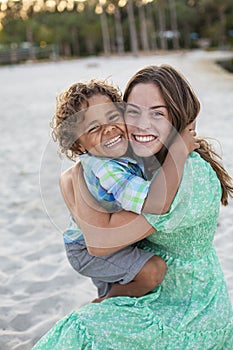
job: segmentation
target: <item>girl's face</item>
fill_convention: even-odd
[[[165,143],[172,129],[171,120],[169,116],[166,104],[162,96],[159,88],[154,83],[138,83],[132,90],[128,98],[125,114],[125,121],[127,126],[129,138],[133,150],[138,156],[145,157],[149,157],[159,152]]]
[[[128,137],[123,115],[109,97],[99,94],[88,99],[89,105],[84,114],[84,118],[78,123],[78,134],[77,134],[79,146],[82,152],[87,151],[96,156],[115,158],[123,156],[126,152],[128,147]]]

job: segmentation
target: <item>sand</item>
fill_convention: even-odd
[[[72,163],[58,157],[56,144],[50,139],[49,121],[55,110],[55,97],[72,83],[81,80],[92,78],[110,78],[123,90],[127,81],[134,72],[149,64],[169,63],[184,73],[193,86],[201,101],[202,109],[197,125],[198,135],[207,135],[218,139],[221,144],[224,165],[233,177],[233,162],[232,158],[233,146],[232,132],[233,128],[233,75],[225,71],[214,63],[216,59],[232,56],[227,52],[209,52],[195,51],[135,57],[130,56],[118,57],[91,57],[77,60],[42,63],[29,63],[21,65],[0,67],[1,92],[0,96],[1,134],[0,143],[1,155],[0,160],[1,174],[0,189],[1,193],[0,202],[1,243],[0,252],[1,271],[0,276],[0,350],[28,350],[58,320],[71,311],[87,303],[96,296],[96,292],[89,279],[79,276],[71,267],[66,258],[61,234],[68,222],[68,213],[59,192],[58,180],[60,172]],[[229,206],[221,208],[218,230],[216,235],[215,244],[225,275],[230,295],[233,302],[233,205],[232,200]]]

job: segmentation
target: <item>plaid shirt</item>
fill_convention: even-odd
[[[80,156],[80,160],[84,170],[84,177],[89,190],[94,197],[104,208],[110,212],[115,212],[123,209],[140,214],[146,197],[148,193],[150,182],[145,179],[143,168],[143,163],[139,164],[136,160],[126,157],[119,158],[115,159],[91,156],[87,153]],[[76,239],[81,237],[81,230],[79,230],[73,219],[71,219],[70,226],[64,233],[65,241],[73,241]]]

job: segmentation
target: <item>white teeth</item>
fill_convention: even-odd
[[[107,147],[110,147],[117,143],[121,140],[121,136],[120,135],[116,137],[105,143],[106,148]]]
[[[135,140],[139,142],[148,142],[152,141],[156,139],[156,137],[151,135],[143,136],[138,135],[134,135]]]

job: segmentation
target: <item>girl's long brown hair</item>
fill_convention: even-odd
[[[171,118],[173,127],[179,132],[180,132],[189,124],[195,120],[200,110],[200,102],[186,79],[172,67],[168,65],[154,66],[154,65],[143,68],[139,71],[131,78],[126,87],[123,99],[126,103],[133,88],[139,83],[148,84],[154,84],[159,87],[162,95],[168,108],[168,112]],[[213,149],[210,143],[204,138],[199,138],[200,148],[194,151],[198,152],[203,159],[210,163],[210,164],[216,173],[222,188],[222,194],[221,201],[223,205],[227,205],[229,196],[233,197],[233,188],[232,179],[224,168],[221,163],[221,157]],[[160,153],[156,155],[161,164],[164,162],[167,152],[163,149]]]

